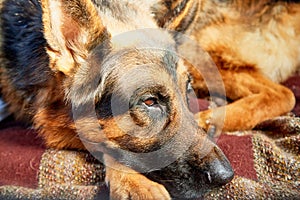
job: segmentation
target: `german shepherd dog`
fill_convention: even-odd
[[[171,35],[167,31],[159,30],[150,10],[153,1],[112,0],[108,1],[72,0],[3,0],[1,7],[1,96],[8,105],[9,111],[17,118],[33,125],[48,147],[62,149],[87,149],[97,153],[99,149],[103,150],[102,159],[106,167],[106,182],[110,190],[110,199],[151,199],[192,198],[198,197],[211,188],[225,184],[233,178],[233,171],[227,159],[219,148],[206,137],[206,133],[198,125],[189,109],[187,96],[189,83],[189,75],[183,64],[184,60],[172,53],[176,51],[176,43]],[[163,148],[164,152],[146,160],[138,156],[158,151]],[[159,168],[155,166],[148,170],[155,159],[159,159],[153,164],[160,164],[169,159],[173,161]]]
[[[296,98],[290,90],[279,84],[299,69],[300,59],[300,0],[294,0],[180,0],[162,0],[155,8],[154,13],[159,26],[173,30],[184,32],[200,44],[202,48],[208,52],[216,64],[223,79],[227,98],[234,102],[225,106],[226,114],[224,118],[223,131],[245,130],[253,128],[260,122],[290,112],[294,106]],[[217,124],[220,119],[222,106],[217,108],[198,113],[200,125],[206,129],[212,124]],[[200,94],[207,94],[207,89],[202,77],[199,73],[195,73],[191,66],[191,73],[193,77],[193,87]],[[218,93],[218,88],[213,92]]]

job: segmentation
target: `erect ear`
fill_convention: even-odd
[[[102,23],[95,7],[90,0],[42,0],[44,30],[44,34],[48,44],[47,51],[50,57],[50,67],[55,71],[60,71],[67,75],[70,75],[74,68],[81,62],[85,60],[89,52],[92,48],[110,38],[111,37]]]

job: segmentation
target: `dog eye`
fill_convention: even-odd
[[[149,97],[149,98],[143,101],[143,102],[146,106],[151,107],[157,104],[158,104],[157,99],[154,97]]]

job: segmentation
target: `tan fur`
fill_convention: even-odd
[[[181,60],[172,54],[176,46],[173,36],[165,31],[150,30],[144,28],[158,28],[152,16],[150,7],[156,0],[142,2],[137,0],[111,1],[71,0],[42,0],[43,18],[43,33],[47,43],[34,44],[41,48],[46,48],[42,55],[31,52],[35,57],[31,61],[39,60],[42,67],[32,64],[27,66],[21,62],[19,68],[1,63],[1,87],[4,100],[10,104],[10,110],[17,117],[33,124],[48,147],[74,149],[97,151],[102,151],[106,166],[106,180],[109,184],[112,199],[170,199],[167,189],[173,197],[194,198],[201,196],[206,191],[227,183],[233,178],[233,171],[227,159],[218,147],[206,137],[205,133],[197,124],[188,108],[187,96],[188,74]],[[262,79],[259,85],[254,84],[251,78],[261,80],[261,75],[253,63],[247,63],[243,60],[233,60],[235,53],[222,56],[219,52],[221,46],[214,48],[214,40],[210,38],[212,42],[208,50],[217,63],[223,63],[225,67],[220,69],[231,98],[236,100],[241,99],[240,103],[228,108],[227,118],[237,117],[244,105],[252,103],[253,99],[242,101],[244,96],[254,96],[261,93],[263,83],[277,89],[264,88],[262,97],[261,102],[270,101],[270,96],[277,96],[278,91],[289,94],[284,88],[273,86],[271,82]],[[211,1],[207,6],[204,1],[187,1],[184,11],[175,16],[170,14],[168,25],[175,30],[184,30],[188,21],[185,17],[192,18],[191,27],[187,32],[203,43],[201,32],[202,15],[199,8],[212,5]],[[166,166],[145,173],[145,176],[128,167],[143,169],[152,159],[146,161],[135,156],[135,152],[143,155],[155,151],[166,146],[166,152],[156,157],[177,159]],[[246,116],[244,121],[225,121],[225,128],[251,127],[254,123]],[[120,149],[124,150],[115,155],[124,165],[111,158],[109,153]],[[28,80],[24,77],[28,72],[22,69],[25,65],[36,80]],[[201,113],[200,119],[205,121],[210,118],[210,111]],[[152,106],[147,105],[146,101],[154,97],[156,104]],[[171,8],[176,10],[183,6],[179,0]],[[195,75],[196,84],[203,85],[201,76]],[[233,89],[237,83],[245,84],[238,92]],[[209,23],[217,23],[218,19],[223,19],[221,14],[215,19],[209,19]],[[115,115],[112,110],[113,105],[121,111]],[[75,116],[77,111],[84,112],[78,120]],[[36,19],[29,19],[27,23],[41,23]],[[236,77],[226,73],[234,69],[234,73],[239,73]],[[7,1],[6,10],[16,3]],[[26,34],[42,39],[43,38],[35,36],[29,28]],[[116,95],[118,104],[112,104],[113,95]],[[257,112],[257,119],[261,120],[265,116]],[[41,79],[40,71],[44,72],[46,78]],[[282,110],[286,110],[287,104],[281,104]],[[226,44],[223,50],[232,51]],[[125,32],[143,28],[130,34]],[[25,10],[27,15],[32,13],[31,9]],[[278,115],[277,110],[268,115]],[[207,128],[207,124],[199,122],[203,127]],[[10,14],[5,19],[10,23]],[[219,37],[211,36],[219,42]],[[104,152],[101,145],[108,148]],[[86,108],[89,103],[93,106]],[[12,36],[11,40],[18,39]],[[146,47],[146,51],[140,50]],[[13,57],[9,61],[15,61]]]
[[[125,194],[130,192],[131,194],[129,198],[132,199],[145,199],[149,200],[164,199],[171,199],[166,189],[161,185],[155,182],[151,181],[144,176],[129,168],[125,166],[121,165],[108,155],[105,155],[105,162],[111,167],[106,170],[106,177],[111,177],[106,181],[109,181],[111,185],[111,192],[110,199],[122,199],[127,198]]]
[[[195,26],[195,30],[191,31],[191,35],[197,39],[202,47],[209,52],[214,53],[223,58],[225,62],[235,66],[235,62],[239,61],[245,66],[252,65],[267,77],[276,83],[287,79],[290,74],[296,71],[300,61],[300,49],[299,45],[300,33],[300,26],[298,22],[300,18],[300,5],[296,4],[283,4],[278,3],[265,12],[261,13],[257,16],[254,14],[249,16],[242,15],[236,7],[231,7],[220,9],[223,18],[221,22],[212,23],[200,29]],[[222,68],[227,68],[230,66],[219,66]],[[259,8],[264,11],[264,6]]]
[[[287,113],[294,107],[295,99],[291,91],[278,83],[285,80],[296,71],[300,63],[300,4],[281,1],[277,1],[265,0],[261,1],[251,0],[244,1],[238,0],[221,2],[206,0],[194,0],[194,8],[198,11],[192,16],[186,15],[186,10],[193,10],[188,6],[192,4],[190,2],[185,6],[180,15],[170,18],[166,15],[158,10],[156,10],[156,18],[158,22],[166,22],[160,25],[171,29],[183,31],[197,41],[201,47],[209,53],[216,64],[223,79],[226,91],[226,96],[235,102],[225,107],[226,112],[223,130],[227,131],[251,129],[261,122],[268,119]],[[224,117],[220,111],[224,108],[218,108],[212,110],[201,112],[195,116],[200,120],[199,124],[207,129],[209,125],[218,122]],[[202,77],[195,70],[191,68],[191,72],[194,78],[194,88],[199,91],[208,90],[204,82]],[[163,0],[160,9],[171,13],[175,11],[166,9],[166,5]],[[178,20],[183,21],[183,23],[177,23]],[[183,19],[182,15],[185,15],[185,22]]]
[[[45,32],[45,37],[51,47],[46,50],[50,56],[50,67],[54,69],[62,72],[67,75],[70,75],[71,71],[76,68],[75,64],[82,62],[82,60],[86,59],[88,53],[87,50],[93,49],[93,45],[106,40],[110,37],[101,21],[95,8],[91,1],[83,1],[63,2],[55,0],[51,1],[45,0],[42,1],[43,9],[43,20]],[[78,8],[83,5],[86,6],[83,8]]]
[[[102,23],[97,11],[91,1],[76,0],[72,1],[42,0],[43,10],[43,20],[45,32],[45,36],[50,46],[47,51],[50,57],[50,66],[54,71],[61,72],[66,76],[65,80],[63,84],[68,84],[67,78],[72,76],[78,65],[84,63],[87,58],[89,51],[96,44],[102,43],[110,37]],[[41,133],[45,139],[48,146],[58,148],[66,148],[85,149],[85,148],[77,135],[75,126],[70,112],[71,108],[60,102],[60,105],[56,105],[60,110],[54,108],[48,107],[38,110],[34,118],[36,127],[43,127]],[[110,190],[112,198],[120,199],[127,198],[128,195],[135,199],[139,199],[143,198],[150,199],[171,199],[164,186],[151,181],[144,176],[130,169],[130,173],[120,169],[125,167],[118,163],[118,166],[107,163],[106,179],[110,184]],[[89,138],[92,138],[94,142],[104,142],[98,141],[93,137],[93,133],[89,131]],[[143,185],[137,184],[142,180]],[[117,170],[112,168],[117,167]],[[99,139],[99,135],[96,137]],[[156,192],[161,191],[161,193]]]

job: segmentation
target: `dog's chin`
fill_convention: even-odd
[[[184,190],[174,189],[174,186],[166,186],[172,198],[172,199],[177,200],[190,199],[188,200],[194,199],[198,199],[198,200],[203,198],[206,192],[207,192],[211,189],[199,188],[193,188],[191,185],[191,187]]]
[[[205,179],[206,179],[205,174],[200,171],[192,169],[188,164],[181,166],[180,171],[171,165],[161,170],[157,171],[153,171],[147,174],[148,177],[164,185],[170,194],[173,199],[198,199],[204,196],[204,194],[214,187],[207,185]]]
[[[213,188],[206,187],[204,183],[202,181],[184,180],[180,179],[182,180],[178,180],[160,181],[157,180],[155,181],[159,182],[164,185],[170,194],[173,200],[174,199],[201,199],[204,195],[204,194],[212,189]]]
[[[201,199],[208,191],[226,184],[233,179],[234,173],[226,157],[220,159],[215,159],[210,162],[210,164],[204,163],[198,165],[191,161],[179,158],[178,160],[166,167],[160,170],[150,172],[146,174],[149,178],[164,185],[174,199]],[[219,153],[216,155],[224,155]]]

